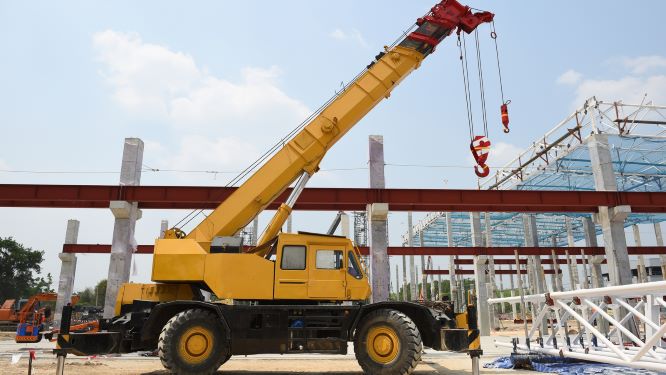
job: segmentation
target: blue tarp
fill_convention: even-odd
[[[553,373],[565,375],[666,375],[665,373],[661,373],[645,370],[613,365],[573,360],[574,359],[537,355],[512,355],[509,357],[501,357],[492,362],[484,364],[484,368],[517,369],[526,369],[544,373]]]

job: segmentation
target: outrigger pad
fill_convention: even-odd
[[[58,335],[57,340],[58,347],[68,353],[81,356],[115,353],[120,353],[121,332],[100,332],[98,333],[75,333]]]

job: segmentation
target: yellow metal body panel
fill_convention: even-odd
[[[395,46],[346,88],[342,93],[274,155],[196,227],[186,237],[201,242],[209,242],[216,236],[232,236],[246,225],[292,183],[304,171],[312,174],[318,170],[319,163],[327,151],[383,99],[388,97],[390,93],[409,73],[418,68],[423,58],[422,54],[413,49]]]
[[[155,248],[152,279],[156,282],[165,283],[203,283],[220,299],[256,300],[271,300],[276,299],[299,300],[313,299],[318,300],[364,300],[370,297],[370,288],[367,276],[360,267],[361,278],[355,278],[349,271],[349,255],[354,256],[356,264],[360,266],[360,260],[353,255],[352,242],[347,238],[317,235],[297,234],[279,234],[275,249],[275,256],[267,258],[251,253],[234,254],[222,253],[208,253],[196,241],[189,239],[158,239]],[[284,246],[304,246],[306,253],[305,267],[301,270],[282,270],[282,250]],[[341,269],[316,269],[316,251],[335,250],[342,252]]]
[[[122,305],[130,304],[136,300],[161,302],[177,300],[191,300],[193,296],[192,290],[190,284],[146,284],[124,283],[121,287],[118,293],[114,310],[116,316],[120,315]]]
[[[215,294],[218,298],[225,299],[268,300],[273,299],[274,262],[252,254],[207,254],[205,264],[204,282]]]

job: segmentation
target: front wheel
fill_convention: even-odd
[[[188,309],[174,316],[165,325],[159,337],[158,346],[158,353],[163,366],[172,373],[184,375],[205,374],[212,374],[225,362],[229,359],[229,347],[224,335],[224,330],[217,316],[209,311],[201,309]]]
[[[423,346],[420,333],[414,322],[406,315],[396,310],[388,309],[381,309],[372,312],[363,318],[358,328],[354,342],[354,350],[358,362],[366,374],[375,375],[407,375],[412,373],[420,360]]]

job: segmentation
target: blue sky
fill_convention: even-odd
[[[0,1],[0,125],[3,135],[0,145],[0,180],[4,183],[58,183],[117,184],[123,137],[141,137],[146,143],[144,165],[162,169],[237,171],[294,126],[369,63],[373,56],[432,6],[433,1],[342,1],[333,2],[315,1],[203,1],[193,2]],[[500,99],[493,50],[487,26],[480,30],[493,150],[488,160],[491,166],[502,165],[593,95],[606,100],[639,101],[645,91],[656,103],[666,103],[666,60],[661,16],[666,10],[666,3],[658,1],[622,2],[617,1],[497,2],[479,0],[470,5],[495,12],[506,97],[511,99],[512,133],[502,134],[498,110]],[[346,136],[328,155],[310,186],[367,187],[367,139],[370,134],[384,134],[386,158],[388,164],[447,165],[443,168],[386,166],[388,187],[473,188],[477,185],[471,166],[462,79],[455,40],[450,38],[411,76]],[[1,236],[11,235],[27,245],[48,251],[46,270],[58,277],[58,258],[67,218],[81,219],[80,242],[110,243],[113,217],[108,210],[78,210],[0,209]],[[145,173],[142,184],[224,185],[231,174]],[[137,225],[137,242],[152,243],[163,217],[176,222],[185,211],[149,211]],[[77,289],[106,276],[105,256],[80,256]],[[334,213],[296,213],[295,229],[325,231]],[[391,214],[391,243],[397,246],[406,227],[406,213]],[[138,260],[136,280],[147,281],[150,259],[145,256]],[[2,172],[18,170],[47,171],[92,171],[101,173],[45,174]],[[477,90],[473,91],[477,129],[481,129]],[[330,171],[342,168],[359,168],[351,171]]]

